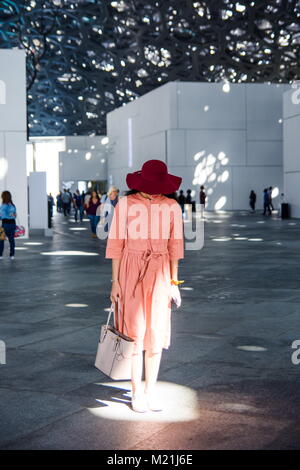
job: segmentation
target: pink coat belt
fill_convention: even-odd
[[[133,291],[133,298],[135,295],[135,291],[138,284],[140,282],[144,279],[146,273],[151,259],[156,259],[163,255],[169,255],[169,254],[168,250],[162,251],[155,251],[149,250],[149,249],[145,251],[129,249],[127,248],[128,253],[141,253],[142,255],[142,260],[145,262],[139,272],[138,278]]]

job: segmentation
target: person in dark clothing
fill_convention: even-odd
[[[77,222],[78,218],[78,213],[79,211],[80,222],[84,221],[83,220],[83,211],[84,213],[83,204],[83,200],[82,195],[81,195],[79,190],[77,189],[73,196],[73,200],[74,212],[75,222]]]
[[[48,198],[48,205],[50,213],[50,216],[52,219],[53,215],[53,206],[55,206],[54,198],[53,197],[51,193],[49,193]]]
[[[16,207],[13,203],[11,193],[8,191],[3,191],[1,196],[2,200],[2,205],[0,205],[0,220],[2,220],[2,227],[4,230],[5,234],[9,241],[10,247],[10,257],[13,261],[15,253],[15,236],[14,238],[16,227],[16,215],[17,217]],[[3,252],[4,248],[4,240],[0,240],[0,259],[2,259]]]
[[[255,194],[254,190],[251,190],[249,198],[249,202],[252,212],[255,212],[256,198],[256,192]]]
[[[73,200],[72,195],[70,191],[70,189],[68,189],[67,192],[69,196],[69,200],[67,210],[68,215],[70,215],[71,211],[72,201]]]
[[[64,191],[61,197],[62,201],[63,209],[64,216],[67,216],[69,206],[71,199],[70,200],[71,196],[67,191],[65,188]]]
[[[273,189],[271,185],[268,190],[269,198],[269,206],[271,212],[272,210],[273,212],[274,208],[272,201],[272,193]]]
[[[94,189],[90,198],[87,205],[86,211],[88,216],[90,220],[90,224],[93,238],[97,238],[96,231],[97,225],[100,219],[100,216],[96,215],[97,211],[99,205],[101,204],[100,199],[98,194]]]
[[[270,216],[271,214],[270,204],[269,197],[269,193],[267,188],[265,188],[264,191],[263,202],[264,206],[264,210],[263,215],[267,215],[266,214],[267,209]]]
[[[191,191],[190,189],[187,190],[186,201],[185,200],[186,204],[192,204],[192,200]]]
[[[203,185],[200,188],[200,192],[199,196],[200,202],[201,218],[205,217],[204,216],[204,212],[206,197],[205,189]]]
[[[185,207],[188,217],[189,220],[191,220],[192,216],[192,212],[196,211],[195,210],[195,203],[196,202],[192,201],[191,191],[192,192],[189,188],[187,191],[185,206]]]
[[[181,208],[182,212],[183,214],[184,212],[184,206],[186,202],[186,196],[185,198],[183,190],[180,190],[178,198],[178,202]]]
[[[56,205],[57,211],[58,213],[62,212],[63,205],[62,200],[62,194],[60,190],[58,194],[56,197]]]

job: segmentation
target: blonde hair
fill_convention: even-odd
[[[107,194],[107,196],[110,196],[111,193],[115,191],[118,192],[119,192],[119,189],[117,187],[113,186],[111,186],[108,191]]]

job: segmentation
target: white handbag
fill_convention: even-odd
[[[101,327],[100,337],[95,362],[95,367],[97,368],[106,375],[115,380],[131,380],[131,369],[132,355],[135,341],[116,329],[116,322],[114,321],[114,326],[109,325],[111,315],[114,310],[114,306],[112,302],[106,324]],[[118,325],[120,325],[119,308],[119,304],[117,309],[118,313]],[[123,326],[126,325],[123,318]],[[115,311],[114,313],[114,319],[115,321]]]

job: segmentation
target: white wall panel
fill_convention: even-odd
[[[171,129],[167,131],[167,151],[168,165],[177,165],[181,166],[187,164],[186,157],[186,136],[185,138],[186,130]]]
[[[28,236],[27,172],[26,169],[26,83],[25,50],[9,49],[2,49],[0,52],[0,159],[0,191],[9,190],[17,207],[18,219],[19,223],[25,226],[25,236]]]
[[[300,86],[298,85],[297,84],[295,88],[291,88],[284,93],[283,100],[283,116],[286,120],[286,118],[300,114]]]
[[[282,150],[282,142],[274,141],[247,141],[247,166],[273,166],[277,165],[282,168],[283,163]]]
[[[248,84],[246,87],[247,105],[246,103],[247,114],[247,138],[250,140],[282,140],[282,124],[279,123],[279,119],[282,119],[282,94],[285,87],[284,85],[276,86],[278,85],[256,84]]]
[[[300,178],[300,172],[293,173],[285,173],[284,177],[285,185],[284,183],[285,189],[285,197],[286,201],[290,204],[291,212],[292,217],[300,218],[300,200],[299,196]]]
[[[158,133],[143,137],[140,140],[140,149],[143,156],[143,160],[153,159],[157,159],[165,161],[166,159],[166,132],[164,131]]]
[[[5,151],[8,164],[8,169],[6,179],[7,188],[12,192],[13,199],[18,211],[18,217],[20,224],[24,225],[27,221],[27,186],[26,163],[26,135],[22,132],[6,132],[5,137]]]
[[[300,142],[300,87],[288,90],[284,94],[283,100],[284,106],[284,111],[283,136],[284,136],[283,151],[284,188],[285,199],[290,205],[291,216],[294,217],[300,218],[300,199],[299,195],[300,181],[300,158],[299,154]]]
[[[26,131],[26,95],[25,62],[25,54],[24,50],[0,49],[0,80],[2,83],[2,90],[4,82],[5,93],[4,91],[5,103],[1,100],[0,109],[0,131]]]
[[[300,115],[285,119],[284,121],[284,141],[283,145],[284,149],[284,172],[295,171],[300,171],[300,157],[299,153],[300,141]]]
[[[29,184],[29,194],[30,216],[30,228],[35,229],[48,229],[48,212],[47,191],[46,172],[31,172],[28,178]]]
[[[140,129],[140,137],[159,132],[159,131],[177,127],[177,113],[176,90],[176,83],[171,83],[155,89],[151,92],[144,95],[139,99],[139,117]]]
[[[186,83],[178,83],[178,106],[179,112],[178,127],[184,129],[245,129],[245,85],[231,86],[229,93],[224,93],[222,89],[222,84],[200,83]],[[208,111],[205,111],[207,105],[209,107]]]

